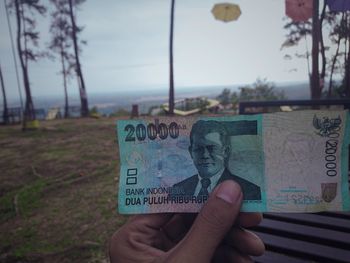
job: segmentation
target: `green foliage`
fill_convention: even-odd
[[[253,85],[252,87],[248,86],[239,88],[240,90],[239,100],[244,101],[263,101],[280,100],[285,99],[285,96],[283,91],[278,91],[275,89],[275,85],[271,82],[269,82],[265,79],[261,80],[262,79],[257,79],[257,80]]]
[[[46,184],[45,179],[39,179],[32,183],[33,184],[28,185],[17,191],[8,192],[0,198],[0,222],[4,222],[16,216],[15,199],[17,195],[17,204],[20,215],[25,217],[29,215],[32,210],[40,206],[40,200],[41,194]]]
[[[309,21],[303,22],[299,22],[289,21],[285,24],[284,28],[288,31],[285,42],[282,44],[281,48],[289,47],[293,46],[298,45],[298,43],[308,35],[311,35],[312,31],[312,23]]]
[[[28,227],[20,229],[16,232],[16,236],[18,236],[24,239],[25,241],[20,246],[15,249],[14,254],[15,256],[19,258],[23,257],[28,253],[33,251],[36,245],[35,243],[37,242],[37,232],[36,228],[32,226],[33,227]]]
[[[342,83],[334,84],[333,85],[331,95],[329,96],[328,90],[326,90],[322,93],[322,97],[327,98],[347,98],[346,89],[346,88],[343,81]]]
[[[216,99],[219,100],[222,105],[227,105],[231,103],[231,91],[227,88],[225,88],[220,95],[217,96]]]
[[[44,16],[48,9],[44,6],[43,1],[38,0],[34,1],[25,0],[19,1],[11,0],[8,5],[9,9],[14,12],[15,16],[20,19],[22,33],[18,36],[24,44],[24,45],[20,51],[20,56],[22,56],[26,62],[29,61],[37,61],[39,58],[47,56],[47,53],[39,50],[38,47],[39,47],[40,33],[37,27],[37,21],[38,15]]]
[[[9,192],[0,198],[0,222],[4,222],[17,215],[16,214],[16,213],[14,205],[14,199],[15,193],[13,192]]]
[[[100,112],[99,114],[98,109],[95,105],[90,111],[89,113],[90,117],[94,117],[97,118],[101,117]]]
[[[38,253],[41,254],[52,253],[52,252],[61,250],[73,244],[71,238],[67,237],[62,238],[58,243],[54,244],[49,241],[45,240],[41,240],[38,233],[40,227],[36,221],[23,228],[18,229],[15,233],[15,238],[21,239],[24,241],[15,248],[13,253],[16,258],[21,259],[21,258],[25,259],[28,254]]]
[[[276,90],[275,83],[269,82],[265,79],[260,79],[258,78],[255,83],[239,88],[239,92],[231,92],[229,89],[225,88],[222,92],[217,98],[222,105],[227,105],[231,103],[236,106],[240,101],[262,101],[281,100],[286,99],[284,92]]]
[[[110,117],[115,117],[130,116],[131,114],[131,113],[125,109],[121,108],[118,109],[114,112],[110,114]]]
[[[32,183],[32,184],[25,187],[18,193],[18,207],[21,215],[26,216],[30,214],[32,210],[39,207],[40,205],[40,198],[43,190],[46,184],[45,180],[43,179],[39,179]]]

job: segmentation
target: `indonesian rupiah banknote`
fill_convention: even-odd
[[[177,117],[149,118],[141,120],[117,120],[117,128],[120,158],[120,172],[118,198],[119,212],[125,214],[172,212],[198,212],[216,185],[225,180],[234,180],[241,186],[244,198],[242,211],[298,212],[343,211],[350,211],[349,186],[349,161],[350,119],[348,111],[294,111],[296,112],[250,115],[242,115],[219,117]]]

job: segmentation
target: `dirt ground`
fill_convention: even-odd
[[[108,262],[108,253],[107,249],[109,237],[126,221],[126,217],[117,213],[117,189],[119,173],[119,156],[115,128],[115,119],[77,119],[46,121],[40,122],[40,129],[36,131],[22,132],[20,125],[0,127],[0,262]]]

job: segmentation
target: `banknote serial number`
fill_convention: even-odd
[[[169,125],[164,123],[155,124],[150,122],[147,126],[141,123],[135,126],[131,124],[126,125],[124,129],[124,131],[128,133],[127,134],[125,140],[127,142],[132,142],[137,140],[139,141],[143,141],[147,138],[151,140],[155,140],[157,138],[164,140],[168,138],[169,137],[174,139],[178,138],[179,134],[179,131],[181,127],[175,122],[171,122]]]
[[[336,156],[338,144],[338,139],[340,135],[338,131],[339,131],[340,127],[338,127],[326,136],[328,137],[328,138],[325,145],[325,159],[326,163],[325,164],[326,172],[327,176],[332,177],[336,176],[337,174],[337,156]]]
[[[305,204],[319,204],[323,202],[322,198],[318,196],[314,196],[309,194],[288,194],[286,195],[278,195],[276,200],[275,201],[275,202],[284,203],[293,203],[297,205]]]
[[[317,204],[322,203],[322,199],[320,197],[316,197],[311,195],[297,194],[293,195],[291,195],[291,199],[294,204]]]

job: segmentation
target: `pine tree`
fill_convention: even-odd
[[[65,0],[50,0],[53,5],[55,9],[51,14],[51,20],[50,31],[52,38],[48,46],[49,50],[54,53],[58,54],[61,64],[61,73],[63,78],[64,94],[65,105],[64,110],[64,118],[70,117],[69,116],[68,90],[67,83],[69,77],[72,77],[75,64],[74,55],[70,52],[72,48],[72,27],[69,21],[69,11],[68,2]]]
[[[27,130],[27,122],[31,121],[36,119],[34,106],[32,98],[29,76],[29,61],[38,61],[36,60],[45,54],[34,49],[38,47],[39,33],[36,29],[35,13],[43,16],[46,12],[46,8],[40,4],[40,0],[12,0],[9,5],[10,9],[14,10],[16,18],[17,26],[17,49],[23,76],[23,82],[25,91],[26,99],[24,113],[23,130]]]
[[[77,26],[76,23],[76,17],[73,9],[84,2],[86,0],[75,0],[73,4],[73,0],[68,0],[69,8],[69,16],[71,21],[72,31],[71,35],[73,42],[74,51],[75,59],[75,68],[78,80],[80,94],[81,104],[81,113],[82,117],[87,117],[89,114],[88,101],[85,84],[82,71],[81,69],[81,65],[79,57],[78,35],[78,34],[82,29]]]

